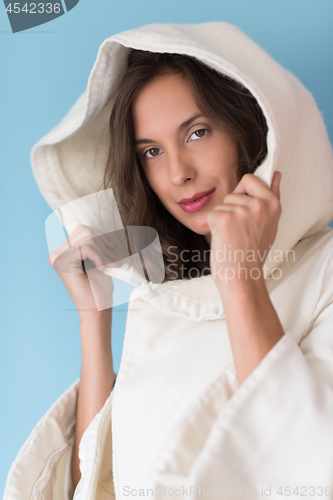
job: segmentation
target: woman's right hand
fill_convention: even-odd
[[[115,245],[109,241],[105,234],[91,227],[80,225],[69,235],[69,241],[50,254],[48,261],[55,270],[62,280],[80,315],[84,314],[85,311],[98,311],[112,307],[113,282],[111,277],[103,273],[104,267],[114,267],[119,257],[114,252]],[[81,261],[85,261],[84,265]]]
[[[77,404],[75,434],[72,457],[72,477],[75,488],[81,477],[79,465],[79,447],[83,434],[95,416],[102,408],[110,394],[114,384],[113,362],[111,344],[111,335],[113,282],[111,277],[103,273],[104,266],[114,266],[119,257],[114,253],[115,245],[108,240],[106,235],[91,227],[79,225],[70,235],[67,242],[49,255],[49,262],[60,277],[79,312],[82,359],[80,382]]]

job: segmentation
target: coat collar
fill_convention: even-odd
[[[150,283],[141,285],[134,290],[130,297],[130,301],[134,300],[140,297],[156,309],[197,321],[216,320],[225,318],[223,306],[218,289],[211,275],[191,279],[177,280],[160,284],[154,284]]]

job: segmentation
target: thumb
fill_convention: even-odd
[[[272,179],[270,188],[272,192],[276,195],[279,200],[280,200],[280,184],[282,175],[280,171],[275,171]]]

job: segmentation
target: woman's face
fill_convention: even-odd
[[[136,143],[135,147],[150,186],[168,211],[183,224],[196,233],[203,234],[210,243],[210,231],[207,222],[207,214],[216,206],[223,203],[224,197],[237,186],[237,148],[235,140],[231,138],[207,117],[202,114],[195,101],[189,83],[182,76],[173,74],[160,77],[154,80],[141,90],[133,104],[132,111]]]

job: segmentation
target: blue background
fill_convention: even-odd
[[[218,20],[234,23],[283,65],[297,76],[313,94],[323,115],[332,141],[333,137],[333,2],[329,0],[172,0],[166,2],[159,0],[100,0],[96,1],[80,0],[77,6],[64,16],[30,30],[12,34],[4,6],[0,4],[1,86],[0,114],[1,118],[1,239],[1,322],[0,371],[1,395],[0,438],[2,452],[0,456],[0,492],[4,490],[7,473],[19,450],[38,421],[61,393],[80,375],[81,359],[78,314],[60,279],[48,263],[44,224],[51,210],[40,193],[31,170],[29,158],[31,147],[62,118],[86,87],[88,77],[100,45],[104,39],[118,32],[154,22],[194,23]],[[112,339],[115,371],[118,371],[126,316],[126,305],[114,309]]]

